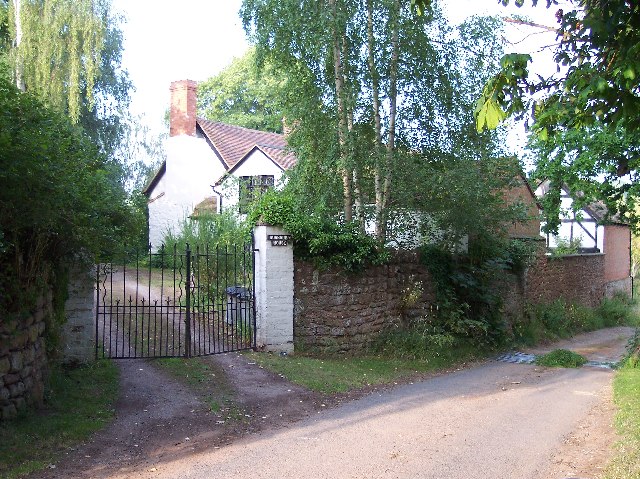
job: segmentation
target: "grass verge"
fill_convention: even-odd
[[[621,439],[616,445],[616,454],[607,467],[603,476],[604,479],[635,479],[640,477],[640,367],[637,356],[640,352],[640,335],[637,334],[634,343],[635,352],[617,372],[614,382],[614,400],[618,409],[616,417],[616,426]]]
[[[53,462],[60,451],[81,441],[110,422],[114,414],[113,408],[118,392],[118,371],[116,366],[108,361],[100,361],[91,365],[72,369],[59,368],[52,371],[44,409],[36,411],[30,409],[17,419],[0,424],[0,477],[10,479],[23,477],[32,472],[43,469]]]
[[[466,349],[451,350],[449,354],[435,355],[431,357],[419,359],[402,359],[383,356],[345,357],[313,357],[297,354],[286,356],[264,353],[246,353],[247,357],[264,367],[283,376],[288,380],[314,391],[325,393],[341,393],[376,385],[389,384],[429,372],[448,368],[483,356],[480,352]]]
[[[609,479],[628,479],[640,477],[640,393],[640,369],[626,366],[618,371],[614,384],[614,392],[615,402],[618,408],[616,423],[617,429],[622,438],[616,446],[617,452],[613,460],[607,468],[604,478]]]

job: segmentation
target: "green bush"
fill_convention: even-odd
[[[18,317],[31,307],[33,298],[37,297],[46,282],[56,282],[55,272],[65,260],[83,253],[91,256],[112,251],[128,237],[136,236],[143,222],[133,213],[123,185],[123,171],[121,167],[102,156],[80,128],[72,125],[66,117],[45,107],[31,95],[17,90],[11,81],[0,74],[0,295],[0,318],[10,314]]]
[[[357,223],[342,223],[325,211],[320,211],[310,214],[302,210],[292,194],[287,191],[270,190],[263,195],[258,202],[253,205],[248,218],[250,224],[261,222],[268,224],[282,226],[292,237],[296,257],[313,262],[318,267],[340,266],[349,271],[357,271],[369,265],[384,264],[389,258],[389,253],[373,237],[363,232]]]
[[[597,309],[597,313],[602,317],[605,326],[609,327],[628,324],[635,325],[639,324],[637,315],[634,311],[634,303],[629,297],[623,294],[619,294],[611,298],[605,298]]]
[[[427,317],[411,320],[408,324],[389,328],[377,337],[370,346],[371,351],[376,354],[388,355],[398,358],[412,360],[422,360],[446,354],[451,350],[462,344],[461,339],[443,328],[438,326],[434,320]]]
[[[578,368],[584,365],[588,360],[581,355],[571,351],[563,349],[558,349],[536,358],[536,364],[543,366],[550,367]]]

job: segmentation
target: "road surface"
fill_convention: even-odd
[[[209,450],[171,461],[158,463],[144,470],[113,473],[110,477],[206,479],[219,478],[383,478],[546,479],[553,455],[577,426],[610,391],[612,371],[598,368],[566,369],[545,369],[533,365],[492,362],[368,396],[328,411],[320,411],[314,416],[287,429],[260,433],[223,448]]]

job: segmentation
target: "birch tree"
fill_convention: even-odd
[[[341,217],[346,221],[356,220],[364,227],[372,228],[381,243],[387,239],[387,228],[392,215],[417,203],[409,198],[417,193],[407,189],[405,166],[414,167],[413,157],[427,167],[426,154],[445,161],[460,152],[466,159],[471,155],[461,147],[465,143],[483,144],[472,140],[482,137],[486,146],[481,146],[474,153],[495,148],[492,136],[475,132],[467,76],[482,76],[483,71],[491,72],[491,59],[484,58],[481,70],[467,70],[470,55],[461,53],[462,33],[450,28],[434,4],[424,15],[416,17],[409,2],[398,0],[326,0],[313,2],[301,0],[244,0],[242,12],[245,27],[257,47],[257,52],[287,73],[289,89],[294,92],[286,106],[288,116],[296,119],[296,130],[290,141],[300,160],[295,173],[299,181],[293,182],[309,199],[328,198],[340,179]],[[474,44],[498,44],[491,32],[483,31],[484,38],[475,37]]]

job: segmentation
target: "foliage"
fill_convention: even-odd
[[[536,358],[536,364],[547,367],[578,368],[585,364],[588,361],[581,355],[571,351],[563,349],[557,349]]]
[[[45,410],[37,414],[26,414],[12,421],[0,423],[0,475],[5,478],[18,478],[27,476],[31,472],[43,469],[58,459],[64,450],[79,443],[111,421],[118,392],[118,369],[112,362],[103,361],[75,369],[52,369],[50,379],[50,384],[46,393]]]
[[[370,224],[381,244],[389,239],[387,227],[410,210],[432,215],[435,222],[439,206],[458,194],[464,195],[491,177],[467,174],[463,181],[448,174],[446,186],[461,184],[454,192],[430,189],[422,180],[428,180],[457,163],[459,173],[474,171],[476,165],[500,152],[499,135],[479,133],[474,128],[472,92],[480,87],[497,66],[495,61],[501,53],[500,23],[490,19],[473,19],[458,28],[449,27],[436,7],[417,20],[410,11],[409,2],[390,0],[309,2],[269,0],[244,0],[242,11],[245,26],[257,47],[257,56],[285,73],[290,94],[284,112],[295,128],[288,140],[299,161],[291,178],[292,189],[311,214],[321,208],[334,217],[341,213],[346,224],[355,219],[362,228]],[[480,200],[471,211],[485,204]]]
[[[10,53],[14,67],[16,81],[23,90],[26,86],[40,98],[47,101],[48,105],[62,111],[67,110],[73,122],[77,123],[80,117],[80,107],[83,96],[81,89],[84,82],[87,86],[86,97],[92,107],[94,102],[94,85],[99,74],[102,54],[105,41],[105,26],[102,19],[108,14],[109,2],[87,0],[76,2],[60,0],[24,0],[10,2],[9,19],[10,32],[13,48]]]
[[[197,246],[213,248],[218,246],[233,245],[241,246],[250,241],[250,228],[233,213],[229,211],[224,211],[219,214],[209,214],[201,215],[196,218],[184,218],[176,231],[167,231],[162,243],[168,247],[177,244],[180,252],[184,252],[187,243],[194,248]]]
[[[628,479],[637,478],[640,474],[640,396],[638,392],[640,388],[640,369],[628,362],[618,369],[613,383],[614,400],[617,407],[616,420],[616,429],[621,437],[615,448],[616,452],[612,460],[605,469],[602,477],[606,479]]]
[[[550,250],[553,256],[562,256],[569,255],[578,254],[582,245],[581,238],[577,237],[573,239],[559,237],[556,241],[556,247]]]
[[[513,338],[516,342],[531,345],[545,341],[550,341],[571,336],[578,333],[591,331],[603,328],[625,325],[636,326],[640,325],[640,319],[634,309],[634,303],[627,297],[620,295],[613,298],[605,298],[598,307],[592,308],[571,304],[558,300],[548,304],[528,305],[524,318],[513,325]]]
[[[283,106],[287,93],[283,87],[286,82],[281,72],[269,64],[265,64],[258,70],[255,49],[251,49],[243,57],[234,59],[232,63],[218,74],[198,84],[198,106],[199,114],[207,119],[258,130],[281,133],[283,128]]]
[[[131,142],[127,141],[133,120],[128,112],[131,84],[126,71],[121,68],[123,45],[123,35],[120,26],[121,18],[111,12],[111,0],[86,0],[75,2],[67,0],[25,0],[15,1],[1,0],[0,5],[0,25],[3,17],[7,19],[6,29],[0,28],[0,64],[5,63],[9,73],[20,88],[33,94],[48,107],[66,113],[73,123],[79,124],[103,153],[113,160],[117,158],[123,165]],[[20,4],[20,29],[17,25],[15,6]]]
[[[498,241],[494,238],[479,236],[470,240],[469,253],[454,255],[449,251],[433,245],[424,246],[421,250],[421,262],[427,266],[435,287],[435,300],[436,308],[420,320],[417,329],[428,328],[435,334],[452,335],[457,338],[465,338],[476,344],[487,345],[498,345],[506,340],[506,325],[501,311],[502,301],[496,285],[501,277],[506,271],[521,272],[532,256],[534,251],[529,245],[525,246],[519,241]]]
[[[102,156],[77,127],[72,126],[64,116],[49,111],[31,95],[19,92],[6,78],[0,78],[0,181],[3,187],[0,193],[0,226],[2,246],[0,278],[3,296],[0,300],[3,310],[15,311],[21,307],[21,301],[39,281],[51,279],[52,266],[82,250],[92,254],[111,251],[117,243],[137,229],[137,220],[131,216],[127,197],[120,182],[120,168]]]
[[[501,71],[486,84],[476,108],[478,128],[493,127],[508,115],[523,117],[531,110],[534,122],[531,126],[533,147],[537,154],[537,177],[551,179],[557,188],[566,183],[572,191],[583,191],[582,204],[602,200],[613,214],[618,213],[635,224],[638,193],[637,165],[639,160],[637,134],[640,123],[640,98],[637,79],[640,74],[640,5],[626,0],[570,0],[565,9],[558,9],[556,13],[558,42],[553,59],[558,66],[558,74],[549,78],[531,78],[528,71],[529,55],[511,54],[503,58]],[[558,224],[557,213],[560,199],[556,196],[548,198],[551,231],[555,232]],[[558,2],[547,1],[548,7]],[[525,1],[515,1],[516,5],[522,5]],[[510,0],[501,0],[506,5]]]
[[[320,211],[310,214],[306,213],[289,189],[280,192],[273,190],[267,191],[254,206],[249,214],[248,220],[249,224],[264,223],[281,226],[292,236],[295,254],[297,258],[314,262],[318,267],[341,266],[347,271],[357,271],[370,264],[381,264],[388,259],[388,254],[373,237],[362,232],[358,224],[353,223],[341,223],[324,211]]]
[[[407,189],[397,192],[395,201],[411,212],[416,224],[408,230],[410,235],[417,233],[428,242],[435,242],[448,249],[456,248],[465,237],[492,235],[499,244],[507,226],[529,220],[526,206],[519,202],[505,204],[504,192],[516,186],[521,171],[519,163],[513,158],[483,156],[479,161],[452,155],[446,162],[440,158],[426,159],[419,157],[407,159],[406,169],[394,172],[396,180]],[[389,237],[390,241],[407,235],[407,229],[401,228],[396,232],[392,226]],[[400,209],[395,212],[396,220],[400,215]]]
[[[185,218],[177,232],[170,231],[166,234],[162,245],[157,254],[150,255],[151,265],[158,268],[176,267],[180,269],[184,267],[186,247],[190,248],[192,261],[191,270],[201,286],[191,297],[194,304],[224,301],[225,289],[230,286],[250,284],[253,258],[250,247],[251,241],[250,228],[229,211],[219,214],[203,215],[196,218]],[[240,327],[236,333],[242,339],[251,339],[251,331]]]

